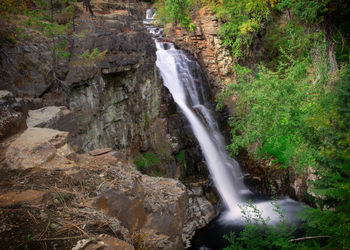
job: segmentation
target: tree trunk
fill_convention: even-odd
[[[93,18],[94,14],[91,7],[90,0],[83,0],[83,5],[85,8],[87,12],[88,10],[90,14]]]

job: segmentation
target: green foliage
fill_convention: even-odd
[[[164,1],[160,0],[156,3],[157,11],[156,18],[160,23],[164,24],[171,23],[178,24],[182,27],[188,29],[189,31],[193,31],[195,29],[195,25],[192,23],[190,10],[191,10],[192,5],[190,1],[188,0],[166,0]]]
[[[314,194],[312,198],[316,208],[308,208],[303,215],[307,236],[327,235],[329,239],[312,239],[292,245],[289,241],[291,232],[280,234],[284,230],[267,227],[263,219],[259,218],[259,225],[252,220],[247,220],[247,226],[240,236],[226,236],[230,243],[229,249],[350,249],[350,128],[350,73],[349,58],[348,15],[350,11],[343,0],[335,1],[341,7],[337,8],[327,0],[280,0],[276,7],[283,12],[283,16],[274,17],[271,22],[264,22],[271,17],[269,10],[259,9],[261,18],[254,22],[254,14],[245,5],[250,1],[225,1],[217,9],[217,15],[225,22],[221,35],[225,43],[231,47],[236,58],[242,57],[249,46],[252,34],[261,30],[263,23],[266,28],[263,39],[264,51],[268,61],[265,65],[261,64],[253,71],[237,64],[234,68],[238,81],[233,83],[218,96],[218,109],[233,94],[236,98],[236,116],[231,118],[230,123],[232,127],[232,142],[229,147],[235,155],[241,148],[245,148],[258,158],[271,158],[282,166],[303,172],[312,170],[317,178],[308,184]],[[344,66],[336,73],[330,71],[330,45],[329,33],[323,32],[319,25],[326,17],[334,19],[339,28],[333,33],[337,60]],[[244,27],[252,27],[246,33]],[[274,12],[275,16],[282,12]],[[244,22],[248,26],[241,26]]]
[[[96,67],[98,63],[104,60],[107,52],[107,50],[105,50],[101,52],[99,52],[98,48],[94,48],[91,52],[88,50],[87,50],[80,56],[83,60],[84,64],[89,67]]]
[[[160,159],[153,153],[148,152],[141,154],[137,155],[134,159],[134,162],[138,170],[142,172],[146,171],[149,168],[159,163],[160,161]]]
[[[268,50],[278,57],[268,67],[260,66],[254,75],[242,67],[236,67],[238,78],[238,84],[232,84],[228,90],[238,96],[237,100],[237,117],[231,119],[231,124],[233,128],[231,150],[237,154],[240,147],[251,148],[251,145],[257,145],[256,150],[251,152],[259,158],[264,157],[271,157],[284,166],[293,168],[302,171],[312,168],[318,178],[310,184],[311,190],[315,195],[314,201],[318,208],[308,208],[302,217],[306,220],[305,229],[308,236],[322,235],[331,236],[326,240],[309,240],[299,244],[293,248],[312,249],[330,249],[334,248],[349,249],[350,245],[350,181],[350,132],[349,128],[350,120],[350,68],[347,63],[337,74],[330,73],[327,45],[323,33],[312,33],[299,23],[292,22],[288,24],[281,23],[275,25],[272,31],[265,33],[269,36],[277,31],[276,37],[266,37]],[[269,237],[256,238],[259,244],[271,243]],[[249,228],[250,232],[246,236],[260,233]],[[247,240],[241,236],[239,242]],[[238,240],[234,237],[232,243]],[[285,248],[281,246],[276,248]]]
[[[327,6],[330,1],[331,0],[281,0],[276,7],[280,9],[280,10],[289,9],[300,19],[305,21],[309,23],[321,22],[324,18],[324,14],[326,13],[328,9]]]
[[[185,0],[166,0],[165,3],[166,12],[169,14],[170,19],[175,21],[175,23],[179,23],[182,27],[188,27],[191,21],[189,14],[186,10],[190,9],[189,8],[189,1]]]
[[[350,249],[350,181],[350,132],[349,128],[350,120],[350,66],[348,65],[341,71],[339,80],[335,82],[334,89],[329,98],[333,101],[325,108],[331,115],[330,123],[325,125],[326,127],[325,139],[323,142],[318,160],[319,164],[315,170],[318,177],[313,184],[312,191],[321,197],[317,202],[318,208],[314,209],[308,209],[304,217],[308,219],[308,229],[310,234],[323,234],[331,236],[327,246],[330,248],[337,246],[346,249]]]
[[[177,161],[181,163],[185,170],[187,169],[187,162],[185,156],[185,150],[181,150],[180,152],[175,155]]]
[[[315,43],[321,40],[325,37],[323,32],[317,31],[313,31],[312,29],[301,24],[296,20],[291,20],[281,19],[276,22],[270,22],[267,27],[266,34],[263,39],[263,47],[264,45],[266,55],[269,57],[269,61],[268,66],[272,69],[277,70],[280,65],[284,63],[287,67],[291,62],[290,58],[296,59],[297,58],[304,58],[310,55],[311,49],[315,47]]]
[[[150,117],[147,111],[145,114],[145,121],[144,128],[147,129],[149,128],[150,124]]]
[[[262,21],[268,17],[270,13],[270,7],[274,5],[276,1],[257,0],[224,0],[222,4],[218,4],[214,9],[218,17],[223,23],[222,27],[219,31],[219,34],[222,40],[223,44],[228,46],[232,49],[233,57],[240,58],[244,55],[244,50],[249,48],[252,41],[252,36],[254,32],[260,32]]]
[[[37,7],[33,10],[26,10],[25,13],[28,18],[25,22],[26,26],[37,29],[40,32],[45,36],[50,39],[51,43],[52,69],[52,75],[54,82],[58,81],[56,74],[56,70],[58,63],[59,59],[66,59],[71,55],[68,51],[68,33],[71,29],[72,25],[72,22],[68,20],[72,19],[74,15],[74,5],[76,2],[76,0],[54,0],[50,1],[42,0],[35,0],[34,2]],[[56,21],[57,17],[62,17],[63,15],[68,21],[61,24]]]
[[[258,143],[257,151],[253,153],[260,157],[270,155],[274,156],[284,166],[292,166],[299,169],[303,167],[314,166],[315,160],[315,153],[317,149],[314,145],[321,140],[322,130],[318,125],[310,122],[324,112],[322,110],[323,99],[321,98],[325,93],[323,86],[327,78],[317,80],[321,76],[309,74],[307,70],[318,65],[312,65],[310,58],[295,61],[292,61],[292,66],[286,69],[282,64],[277,72],[273,72],[265,67],[261,66],[253,81],[248,82],[244,79],[240,77],[240,84],[236,84],[232,85],[239,97],[237,105],[238,117],[231,119],[231,125],[235,127],[232,132],[232,143],[229,148],[236,154],[241,147],[249,148],[253,144]]]

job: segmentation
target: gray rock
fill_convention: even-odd
[[[217,214],[213,206],[209,201],[204,198],[200,196],[193,196],[193,192],[191,197],[189,199],[187,214],[187,219],[185,224],[183,228],[182,239],[184,244],[186,248],[190,247],[192,238],[197,230],[205,226],[212,220],[216,217]]]
[[[40,109],[34,110],[29,110],[28,115],[28,117],[26,121],[28,127],[57,128],[58,125],[63,118],[71,114],[71,111],[66,108],[67,107],[62,106],[58,107],[54,106],[48,106]]]
[[[51,169],[69,166],[70,161],[65,157],[72,154],[72,152],[66,144],[68,134],[69,133],[46,128],[28,128],[24,133],[11,143],[6,152],[5,161],[8,166],[13,169],[17,169],[21,168],[23,169],[39,167],[47,167]]]

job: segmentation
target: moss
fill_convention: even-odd
[[[144,128],[147,129],[149,128],[150,124],[150,117],[148,113],[146,111],[145,116],[145,121]]]
[[[159,163],[160,161],[160,160],[156,154],[148,152],[145,153],[137,155],[134,159],[134,162],[138,171],[145,173],[144,172],[148,170],[153,166]]]

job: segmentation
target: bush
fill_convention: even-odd
[[[261,66],[253,81],[247,82],[242,78],[239,84],[234,84],[231,86],[236,92],[238,96],[237,107],[238,116],[231,119],[231,124],[234,128],[232,132],[232,142],[229,147],[234,153],[238,152],[240,148],[248,148],[253,144],[258,143],[258,147],[256,152],[251,152],[259,157],[272,156],[285,167],[290,166],[300,169],[304,167],[315,165],[315,153],[322,138],[323,129],[317,124],[324,121],[312,122],[325,112],[322,110],[323,100],[325,96],[323,85],[326,79],[316,81],[319,76],[307,73],[309,69],[314,67],[315,71],[316,65],[311,64],[311,60],[309,57],[302,60],[294,61],[291,67],[285,69],[283,64],[277,72],[270,71],[265,67]]]
[[[137,155],[134,159],[134,162],[137,168],[140,172],[144,172],[151,167],[159,163],[160,161],[160,159],[153,153],[146,152],[146,153],[141,154]]]
[[[187,0],[167,0],[163,1],[161,0],[156,3],[157,12],[156,17],[156,18],[161,24],[174,23],[175,25],[179,24],[181,27],[191,30],[189,31],[193,31],[195,28],[194,24],[192,23],[190,10],[191,8],[191,2]]]
[[[287,9],[291,9],[294,14],[300,19],[305,21],[309,23],[321,22],[324,18],[324,14],[328,11],[327,6],[330,1],[330,0],[282,0],[278,3],[277,7],[282,10]]]
[[[219,31],[219,34],[222,40],[223,44],[229,46],[231,49],[234,57],[241,58],[244,54],[244,50],[248,49],[252,41],[252,34],[261,30],[262,21],[268,17],[270,13],[270,7],[275,5],[275,0],[268,1],[262,0],[254,1],[256,0],[224,0],[222,4],[218,4],[214,9],[218,17],[223,23],[223,24]]]

